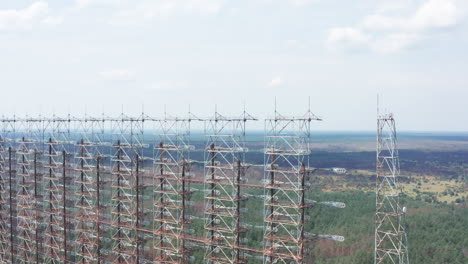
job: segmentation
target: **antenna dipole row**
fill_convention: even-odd
[[[316,204],[344,207],[342,203],[312,201],[306,198],[310,174],[317,170],[309,166],[311,122],[321,120],[309,110],[303,115],[287,117],[279,114],[275,109],[275,116],[265,120],[264,181],[248,183],[248,170],[258,165],[247,163],[245,155],[248,151],[246,140],[246,125],[258,119],[244,111],[240,116],[228,117],[216,112],[212,117],[199,118],[190,113],[184,117],[173,117],[165,113],[164,118],[154,118],[143,114],[133,117],[122,114],[117,117],[72,117],[17,117],[0,119],[0,263],[194,263],[197,251],[203,251],[205,263],[247,263],[259,258],[265,263],[304,263],[309,248],[305,243],[318,238],[340,240],[340,236],[311,234],[305,231],[306,209]],[[245,221],[246,201],[257,196],[263,200],[264,212],[262,226],[250,225]],[[264,235],[262,248],[248,248],[246,234],[250,228],[262,228]],[[204,122],[204,143],[191,141],[191,126],[192,122]],[[203,192],[203,210],[199,210],[192,196],[198,192]],[[264,195],[249,195],[244,187],[264,189]],[[192,153],[203,153],[204,159],[199,161],[191,159]],[[202,235],[193,226],[204,226]]]

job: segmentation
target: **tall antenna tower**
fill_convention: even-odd
[[[188,212],[189,199],[191,194],[190,185],[190,169],[189,152],[196,147],[190,145],[190,127],[191,117],[185,118],[174,118],[165,116],[165,119],[157,121],[159,135],[155,141],[154,152],[154,229],[155,239],[154,247],[157,251],[157,256],[154,262],[163,264],[190,263],[190,248],[187,244],[187,237],[191,230],[189,228],[191,221]]]
[[[106,158],[102,150],[105,145],[103,142],[104,134],[104,120],[87,117],[83,120],[77,120],[75,132],[77,133],[75,158],[75,184],[77,187],[75,191],[75,226],[76,237],[75,241],[76,263],[99,263],[100,259],[100,251],[101,245],[100,236],[101,232],[100,227],[101,214],[100,193],[101,185],[103,181],[101,175],[103,171],[102,167]]]
[[[112,174],[112,212],[113,240],[112,251],[114,254],[114,259],[112,263],[139,263],[142,255],[140,250],[143,248],[141,244],[139,227],[141,223],[141,193],[143,189],[141,182],[143,171],[141,167],[143,154],[143,148],[147,146],[143,142],[144,122],[142,118],[134,118],[126,116],[122,113],[121,117],[116,119],[112,124],[113,138],[113,157],[111,158]]]
[[[40,250],[41,238],[41,220],[40,209],[42,205],[41,196],[41,186],[42,180],[41,174],[42,126],[42,121],[34,119],[27,119],[17,122],[20,139],[17,140],[17,177],[19,177],[17,184],[17,192],[18,224],[17,228],[18,246],[18,263],[37,263],[41,262]]]
[[[11,119],[3,119],[0,133],[0,221],[0,263],[9,263],[15,261],[15,226],[13,220],[16,216],[15,200],[13,195],[15,191],[15,187],[16,175],[14,175],[14,145],[16,116]]]
[[[305,115],[296,117],[283,117],[275,110],[275,116],[265,120],[265,147],[264,182],[265,186],[264,217],[264,264],[282,263],[286,264],[293,263],[302,264],[305,260],[305,253],[306,234],[304,230],[306,202],[305,195],[309,168],[310,140],[310,129],[311,121],[320,119],[313,114],[309,109]]]
[[[205,228],[207,235],[207,247],[205,257],[207,264],[217,264],[228,263],[230,264],[246,262],[244,254],[241,248],[242,241],[245,236],[246,229],[241,224],[241,218],[243,211],[244,201],[248,198],[240,194],[240,185],[245,182],[244,171],[244,158],[246,150],[245,143],[245,125],[248,120],[257,120],[245,112],[241,117],[226,117],[221,115],[216,111],[214,117],[207,120],[206,124],[205,133],[207,137],[207,143],[205,149],[205,213],[206,217]]]
[[[69,259],[69,249],[68,240],[70,236],[67,232],[69,228],[69,220],[67,217],[67,186],[70,182],[72,178],[70,174],[70,151],[69,147],[70,125],[70,120],[55,117],[51,119],[44,122],[45,135],[44,164],[43,163],[44,173],[43,180],[45,196],[44,197],[44,211],[47,224],[45,235],[45,258],[44,263],[66,263]]]
[[[7,183],[6,178],[5,155],[6,155],[5,146],[5,138],[4,131],[5,121],[2,120],[2,126],[0,132],[0,263],[6,262],[7,258],[6,254],[8,250],[8,228],[6,224],[8,217],[8,213],[6,209],[7,198],[6,187]]]
[[[395,120],[392,114],[378,115],[377,124],[377,155],[376,198],[375,231],[375,264],[409,264],[407,242],[407,238],[404,226],[404,222],[406,210],[401,204],[402,191],[398,182],[400,174],[399,157],[398,153]]]
[[[7,196],[6,192],[5,157],[6,154],[5,149],[4,126],[5,122],[3,120],[1,125],[2,125],[0,133],[0,262],[6,262],[6,255],[8,243],[8,229],[6,224],[8,216],[5,205],[7,202],[6,196]]]
[[[0,263],[38,263],[59,264],[74,263],[99,264],[104,263],[123,264],[146,263],[171,264],[186,264],[203,261],[208,264],[238,264],[252,262],[253,258],[262,258],[265,264],[306,264],[307,244],[318,239],[344,240],[342,236],[309,233],[304,230],[306,219],[305,210],[318,204],[343,208],[345,204],[336,202],[321,202],[305,199],[309,175],[320,168],[311,168],[308,161],[311,120],[320,120],[309,111],[304,116],[284,117],[275,112],[275,117],[266,120],[265,164],[245,164],[247,121],[258,120],[246,113],[244,108],[243,115],[227,118],[216,111],[213,117],[201,120],[190,114],[187,118],[167,117],[156,119],[143,115],[133,118],[122,113],[119,117],[68,117],[0,118]],[[203,180],[193,176],[200,171],[191,164],[201,162],[190,159],[190,154],[197,149],[190,144],[191,121],[205,121],[205,135]],[[264,226],[244,224],[245,203],[248,197],[264,198]],[[248,245],[245,238],[247,226],[265,230],[263,250]],[[264,184],[247,183],[246,169],[252,166],[264,167],[265,175]],[[204,212],[194,212],[198,206],[189,201],[193,191],[201,191],[190,184],[204,185]],[[204,220],[205,237],[197,236],[189,226],[194,218]],[[144,141],[145,121],[156,125],[157,140]],[[265,188],[264,195],[249,194],[242,188]],[[206,249],[204,257],[191,250],[196,246]]]

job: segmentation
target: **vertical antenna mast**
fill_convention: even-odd
[[[78,122],[75,131],[78,137],[78,142],[76,143],[75,164],[74,170],[75,172],[75,184],[77,188],[75,195],[77,198],[75,204],[76,240],[75,247],[76,257],[75,261],[78,263],[97,263],[99,256],[99,247],[100,243],[99,238],[99,190],[100,184],[99,173],[99,164],[102,157],[100,153],[99,130],[99,126],[102,121],[87,116],[85,119]]]
[[[244,168],[245,154],[246,150],[245,145],[245,136],[246,122],[252,120],[257,120],[245,112],[241,117],[226,117],[219,114],[216,108],[214,117],[207,120],[205,124],[205,135],[207,140],[205,148],[204,185],[205,195],[205,214],[206,218],[205,225],[207,245],[205,256],[206,264],[232,264],[245,263],[245,255],[241,248],[241,243],[247,231],[240,223],[241,218],[244,211],[246,196],[241,196],[240,191],[240,187],[245,181]]]
[[[189,254],[191,250],[187,243],[187,238],[190,232],[190,217],[187,213],[188,206],[191,193],[189,185],[190,175],[188,172],[190,164],[189,157],[189,151],[195,148],[189,144],[190,128],[190,116],[186,118],[170,117],[165,113],[164,119],[155,121],[159,126],[157,130],[158,135],[155,137],[154,156],[154,205],[153,232],[156,236],[154,245],[157,255],[154,261],[161,264],[181,263],[180,264],[190,263],[190,258]]]
[[[277,110],[275,97],[275,118],[266,118],[265,123],[264,181],[264,231],[263,264],[286,263],[304,264],[306,260],[305,247],[306,240],[304,231],[305,219],[304,210],[306,206],[304,196],[307,188],[305,182],[306,176],[309,172],[308,163],[308,158],[310,154],[310,124],[312,120],[321,120],[308,110],[304,116],[294,117],[286,117],[279,114]]]
[[[377,118],[379,115],[379,94],[377,94]]]
[[[402,191],[398,183],[400,173],[395,122],[394,118],[392,114],[386,115],[379,115],[377,121],[377,155],[376,198],[375,229],[375,259],[374,264],[381,264],[387,263],[396,264],[409,264],[407,242],[407,238],[404,226],[404,216],[406,212],[406,208],[401,206]]]
[[[37,169],[38,162],[37,147],[38,141],[36,140],[37,134],[35,129],[38,122],[29,118],[18,122],[18,128],[22,135],[17,141],[18,145],[16,150],[17,156],[17,171],[16,176],[18,177],[17,188],[17,201],[18,217],[17,236],[18,240],[17,244],[18,262],[23,263],[32,263],[38,259],[39,248],[38,245],[38,230],[40,223],[37,210],[39,205],[38,200],[38,167]]]

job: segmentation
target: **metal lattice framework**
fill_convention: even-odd
[[[304,211],[307,206],[305,199],[306,182],[308,173],[310,148],[310,131],[311,121],[320,119],[309,110],[304,116],[296,117],[284,117],[275,111],[275,117],[265,120],[265,153],[264,176],[265,192],[264,211],[264,263],[304,263],[305,257],[305,235],[304,231],[305,217]]]
[[[7,148],[5,130],[6,120],[2,120],[1,126],[0,143],[0,263],[5,263],[8,259],[9,246],[8,227],[7,223],[8,223],[9,214],[7,208],[8,198],[7,187],[8,189],[7,171],[6,156],[8,155]]]
[[[185,118],[175,118],[167,117],[155,123],[160,125],[156,128],[159,134],[155,140],[154,163],[154,225],[153,229],[156,237],[154,243],[154,247],[159,253],[154,261],[157,263],[190,263],[190,258],[189,254],[191,249],[187,244],[187,237],[190,233],[190,226],[191,220],[188,214],[188,206],[192,192],[190,189],[190,165],[189,152],[195,148],[189,142],[191,117]]]
[[[3,119],[2,123],[0,139],[0,197],[0,217],[2,222],[0,224],[0,244],[0,262],[13,263],[15,260],[15,249],[14,245],[15,241],[15,229],[13,224],[13,220],[16,216],[16,212],[14,193],[15,192],[14,157],[14,151],[15,129],[16,119],[14,116],[13,119]]]
[[[55,117],[49,120],[44,120],[45,145],[44,154],[44,171],[43,175],[44,183],[44,203],[45,201],[44,210],[47,225],[45,233],[44,245],[45,247],[45,258],[44,263],[67,263],[69,256],[69,236],[68,232],[69,226],[67,219],[67,204],[69,200],[67,200],[67,185],[69,185],[73,177],[72,176],[70,160],[71,155],[70,148],[70,131],[71,121],[68,117],[66,119]]]
[[[240,187],[242,183],[246,181],[244,174],[244,163],[246,149],[245,144],[245,127],[248,120],[257,120],[245,112],[242,116],[233,118],[225,117],[215,111],[215,116],[207,120],[205,126],[205,135],[207,138],[207,143],[205,149],[205,182],[205,214],[207,219],[205,225],[208,239],[205,257],[207,263],[245,263],[246,261],[241,247],[241,243],[247,229],[241,225],[242,208],[247,197],[240,194]]]
[[[42,181],[42,159],[42,123],[40,119],[34,119],[28,118],[17,122],[17,132],[20,138],[17,141],[17,175],[18,179],[17,186],[17,203],[18,213],[17,217],[18,259],[18,263],[38,263],[42,261],[42,257],[40,253],[42,226],[41,228],[42,219],[41,215],[42,201],[41,189]]]
[[[141,202],[140,192],[143,189],[140,183],[143,171],[141,168],[143,153],[143,148],[148,147],[143,142],[144,121],[142,116],[138,118],[132,118],[122,114],[120,118],[112,120],[113,143],[114,153],[111,159],[112,173],[112,225],[114,229],[112,233],[113,244],[112,249],[114,256],[112,263],[139,263],[141,244],[138,228],[140,224],[141,213],[139,206]]]
[[[174,117],[154,118],[145,115],[130,117],[123,114],[116,118],[70,117],[2,118],[0,134],[0,263],[51,263],[55,264],[82,263],[156,263],[160,264],[193,263],[198,255],[196,247],[205,249],[204,262],[211,264],[231,263],[248,263],[254,258],[263,258],[264,263],[303,263],[305,243],[317,238],[343,240],[340,236],[311,234],[304,231],[305,209],[315,204],[344,207],[343,203],[314,201],[305,199],[308,175],[318,169],[310,168],[308,162],[310,130],[310,122],[318,119],[310,111],[304,116],[288,118],[276,113],[275,118],[266,120],[267,130],[264,164],[245,164],[245,154],[247,150],[245,141],[246,123],[256,119],[245,112],[241,116],[227,117],[216,112],[212,118],[198,119],[191,114],[183,118]],[[264,199],[263,203],[265,208],[264,225],[248,225],[243,219],[247,197]],[[192,121],[203,121],[205,128],[204,160],[190,160],[191,153],[197,151],[190,141]],[[246,226],[264,230],[264,249],[246,247]],[[247,183],[246,169],[253,166],[264,167],[264,183]],[[190,202],[192,192],[204,193],[205,209],[195,213],[196,205]],[[206,232],[205,236],[196,235],[191,226],[196,219]],[[151,139],[145,142],[144,135],[148,123],[155,129]],[[265,189],[264,195],[246,193],[244,187]],[[191,184],[204,185],[202,191]],[[203,173],[197,166],[203,162]],[[192,175],[200,171],[199,177]]]
[[[406,232],[404,226],[404,219],[406,208],[402,207],[401,203],[402,191],[399,184],[400,171],[395,120],[392,114],[378,116],[377,123],[377,166],[376,189],[375,237],[375,263],[409,264]]]
[[[75,131],[77,135],[75,159],[75,184],[76,188],[75,193],[75,218],[74,216],[76,237],[75,241],[76,263],[99,263],[101,243],[100,236],[101,232],[100,227],[101,223],[100,218],[101,211],[100,198],[100,192],[102,181],[101,175],[104,171],[104,165],[107,157],[103,152],[108,145],[105,141],[105,119],[87,117],[83,120],[77,120]]]

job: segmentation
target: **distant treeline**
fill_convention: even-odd
[[[402,175],[409,173],[421,175],[432,175],[447,179],[455,179],[464,174],[468,168],[468,151],[457,151],[449,152],[445,151],[441,152],[433,151],[409,150],[400,150],[400,164]],[[325,168],[340,167],[350,169],[375,170],[376,152],[337,152],[317,151],[310,154],[310,166],[318,168]],[[260,151],[253,151],[247,153],[245,157],[247,163],[254,164],[264,164],[264,154]],[[195,151],[191,153],[190,159],[203,161],[204,157],[203,151]]]

